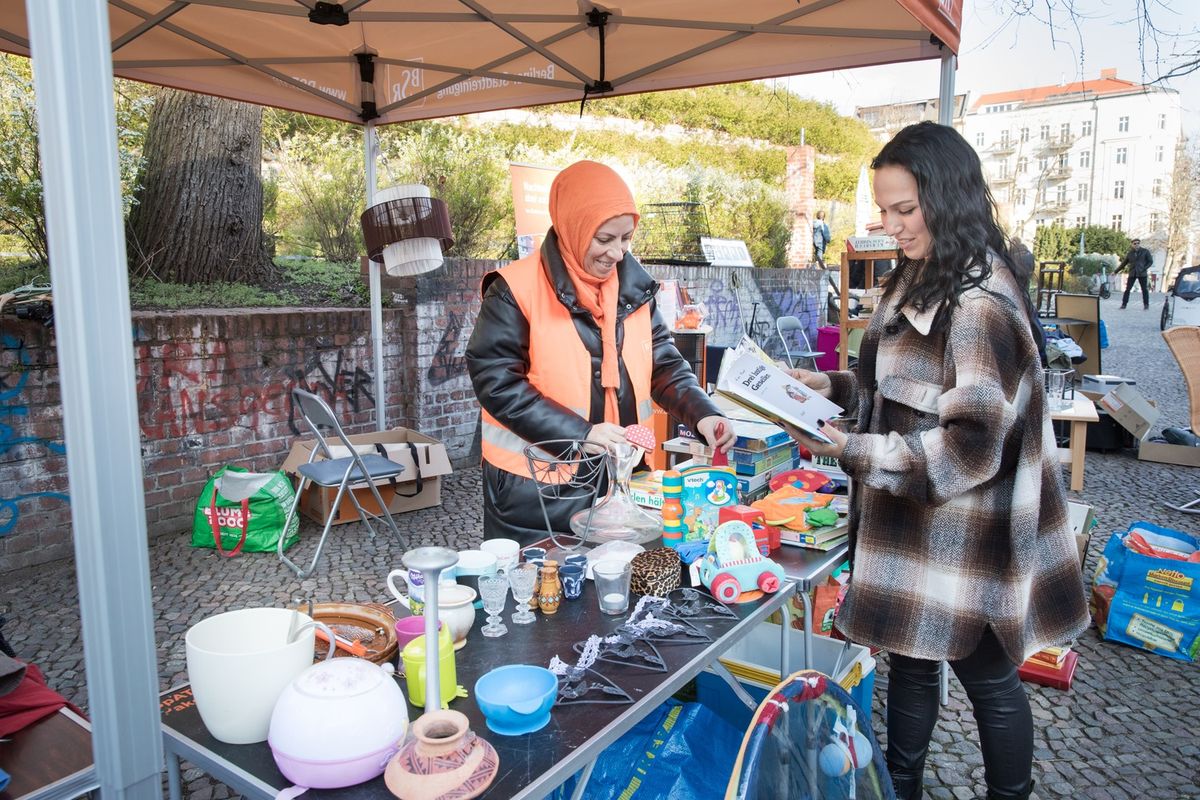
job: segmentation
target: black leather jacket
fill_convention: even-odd
[[[468,368],[479,404],[521,438],[533,443],[554,439],[585,439],[593,425],[604,420],[604,398],[600,380],[602,352],[601,331],[591,314],[578,303],[574,287],[558,253],[556,237],[552,229],[542,247],[542,266],[559,300],[571,311],[576,331],[592,359],[591,407],[588,420],[543,395],[527,381],[530,336],[537,334],[523,314],[504,279],[503,270],[484,276],[482,306],[466,352]],[[618,350],[624,341],[624,319],[647,303],[651,304],[654,366],[651,381],[651,396],[660,406],[693,428],[702,418],[720,413],[704,392],[692,370],[675,347],[672,336],[653,304],[658,285],[630,253],[617,268],[619,282],[617,336]],[[492,490],[494,503],[485,503],[485,511],[534,530],[545,530],[533,481],[515,477],[503,487],[497,485],[499,469],[485,469],[485,501]],[[622,425],[636,423],[635,398],[623,358],[619,363],[621,382],[617,393]],[[498,534],[485,515],[485,536],[514,535],[513,530]]]

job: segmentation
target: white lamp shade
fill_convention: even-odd
[[[389,243],[380,251],[386,272],[392,276],[411,276],[434,270],[443,264],[443,243],[436,237],[418,237]],[[394,208],[391,214],[404,213],[401,217],[392,217],[392,223],[428,230],[433,223],[434,209],[427,204],[403,205],[403,211]],[[373,208],[392,201],[414,198],[431,198],[429,187],[421,184],[403,184],[383,188],[376,193]]]

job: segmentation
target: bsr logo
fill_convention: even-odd
[[[243,524],[243,515],[241,507],[230,507],[228,508],[218,508],[216,524],[220,527],[242,528]],[[202,510],[211,525],[212,523],[212,509],[207,507]],[[247,510],[245,520],[246,525],[252,517],[252,513]]]

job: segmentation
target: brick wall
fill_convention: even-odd
[[[149,535],[189,532],[196,497],[209,474],[224,463],[235,463],[258,471],[278,468],[296,436],[299,422],[290,403],[290,390],[297,385],[329,399],[351,432],[372,430],[376,404],[368,309],[303,309],[134,313],[132,329]],[[68,557],[73,551],[57,357],[51,329],[6,317],[0,339],[0,572]],[[465,370],[464,351],[478,312],[478,290],[482,276],[499,262],[454,260],[430,274],[386,282],[396,301],[383,312],[388,422],[419,430],[444,442],[452,459],[462,465],[477,459],[478,407]],[[756,336],[773,351],[779,350],[773,319],[785,313],[801,317],[815,334],[824,273],[816,270],[650,267],[658,279],[676,279],[709,308],[710,344],[729,345],[737,341],[754,315]]]
[[[812,223],[815,216],[814,186],[816,150],[811,146],[803,145],[786,148],[785,194],[790,216],[791,235],[787,259],[788,266],[793,269],[808,267],[813,261]]]

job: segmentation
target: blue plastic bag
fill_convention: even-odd
[[[1126,537],[1136,533],[1152,547],[1170,549],[1187,555],[1200,548],[1200,537],[1140,521],[1132,523],[1126,532],[1114,532],[1106,545],[1096,573],[1095,584],[1115,587],[1105,630],[1105,638],[1148,650],[1177,660],[1194,661],[1200,651],[1200,564],[1134,552],[1126,543]]]
[[[1104,320],[1099,320],[1098,332],[1099,348],[1104,349],[1109,347],[1109,341],[1106,326]]]
[[[695,800],[721,800],[724,796],[744,732],[735,728],[702,704],[668,700],[606,749],[598,758],[583,796],[587,800]],[[563,800],[570,798],[578,776],[570,779],[551,795],[547,800]]]

